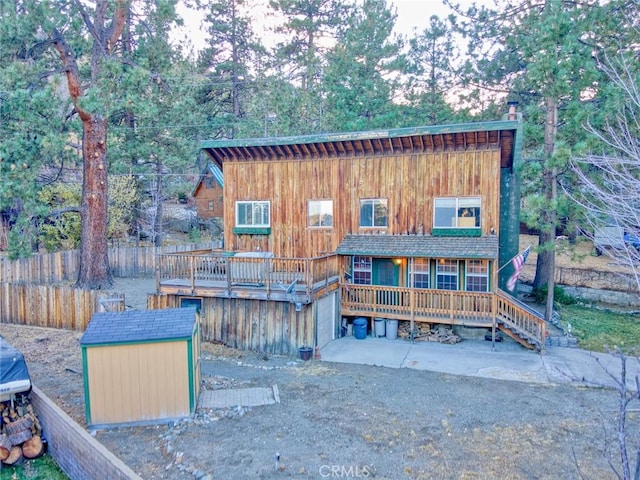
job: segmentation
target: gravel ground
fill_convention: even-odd
[[[425,371],[329,363],[318,360],[303,362],[284,357],[259,355],[204,343],[202,368],[204,388],[278,387],[281,403],[256,407],[198,411],[195,418],[182,422],[141,427],[97,431],[96,437],[145,479],[265,479],[290,478],[473,479],[616,479],[607,461],[607,454],[619,465],[615,436],[618,409],[616,391],[600,388],[581,388],[565,385],[547,386],[449,375]],[[78,333],[32,327],[0,325],[0,334],[25,354],[33,381],[77,421],[84,426],[84,406]],[[637,414],[630,419],[629,430],[637,443],[640,421]]]

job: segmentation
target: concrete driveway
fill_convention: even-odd
[[[382,366],[392,368],[409,368],[461,375],[544,384],[563,384],[570,383],[589,386],[616,387],[621,374],[621,359],[613,355],[591,352],[575,348],[550,347],[542,354],[527,350],[512,342],[497,342],[493,351],[491,342],[479,340],[467,340],[452,345],[429,342],[410,342],[406,340],[368,337],[364,341],[351,336],[334,340],[321,349],[321,361]],[[640,359],[636,357],[627,357],[627,387],[635,391],[638,387],[636,378],[640,378]]]

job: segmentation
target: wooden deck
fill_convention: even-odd
[[[494,295],[490,293],[408,288],[370,285],[364,285],[342,284],[342,311],[344,315],[379,317],[411,321],[482,327],[492,327],[494,319],[492,303]]]
[[[325,281],[317,282],[309,287],[303,284],[295,283],[292,289],[290,284],[268,282],[260,283],[230,283],[225,281],[199,280],[192,281],[188,279],[174,278],[161,280],[157,289],[160,294],[189,295],[207,297],[242,298],[262,300],[298,302],[306,304],[311,302],[315,299],[337,289],[339,282],[339,278],[335,276],[329,278]]]
[[[341,311],[343,315],[378,317],[416,322],[432,323],[476,327],[497,328],[528,348],[544,349],[546,334],[546,324],[538,313],[504,292],[474,292],[408,288],[384,286],[343,284],[341,286]]]
[[[361,316],[463,326],[499,329],[529,348],[545,349],[546,324],[539,314],[504,292],[474,292],[371,285],[357,285],[343,282],[339,273],[339,258],[335,255],[305,259],[260,257],[256,258],[228,256],[223,253],[208,251],[159,255],[157,271],[157,291],[162,294],[185,295],[208,297],[240,298],[308,304],[334,290],[340,289],[341,316]]]
[[[338,288],[339,280],[337,255],[331,255],[306,259],[261,257],[234,257],[218,251],[203,251],[186,253],[159,255],[156,279],[157,292],[166,294],[191,295],[210,297],[245,298],[264,300],[310,303],[314,299]]]

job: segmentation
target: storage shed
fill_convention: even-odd
[[[102,312],[94,314],[80,342],[82,350],[86,417],[87,425],[96,428],[118,425],[131,425],[148,424],[191,416],[195,412],[200,384],[200,337],[198,317],[195,308],[175,308],[160,310],[135,310],[120,312]]]

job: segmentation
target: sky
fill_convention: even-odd
[[[410,35],[415,27],[420,31],[427,25],[429,18],[433,15],[437,15],[442,18],[444,18],[451,13],[451,10],[443,4],[442,0],[392,0],[390,3],[394,4],[397,9],[398,17],[396,21],[396,32],[406,35]],[[458,0],[457,3],[468,4],[472,2],[466,0],[462,1]]]
[[[407,35],[412,34],[414,28],[417,28],[419,32],[428,24],[428,19],[435,14],[444,19],[452,11],[440,0],[391,0],[387,3],[391,4],[397,8],[396,33]],[[184,16],[190,32],[192,32],[191,41],[197,49],[201,48],[204,41],[204,35],[195,33],[198,29],[199,18],[183,8],[179,8],[179,12]],[[460,3],[463,7],[471,4],[473,0],[455,0],[455,3]],[[259,25],[257,21],[254,30],[258,35],[266,27]],[[264,4],[266,6],[269,0],[256,0],[256,5]],[[477,0],[478,4],[486,3],[490,0]],[[261,8],[255,8],[259,13]],[[257,16],[260,17],[258,12]]]

